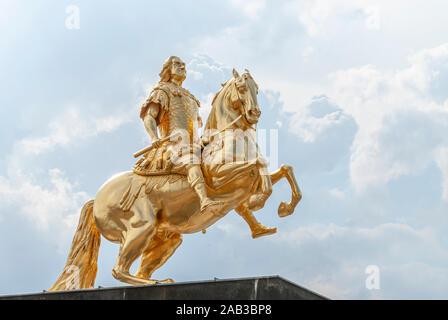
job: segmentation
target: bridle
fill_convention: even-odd
[[[245,117],[246,112],[244,109],[244,101],[241,97],[240,93],[236,84],[236,79],[233,83],[237,94],[238,100],[240,103],[240,117],[239,117],[232,122],[232,124],[236,123],[239,118],[244,118],[246,123],[250,129],[256,131],[257,124],[252,125],[252,124],[249,123]],[[229,126],[230,128],[230,125]]]

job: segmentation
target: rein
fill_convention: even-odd
[[[227,126],[226,125],[226,129],[231,125],[233,125],[238,120],[242,117],[245,112],[244,108],[243,107],[243,103],[241,103],[240,111],[240,115],[236,120],[232,121],[232,123]],[[243,101],[243,100],[240,95],[240,93],[237,86],[236,85],[236,81],[233,82],[234,86],[237,93],[237,94],[239,101]],[[248,123],[248,121],[245,121],[250,129],[256,131],[256,124],[254,125],[255,127],[252,127],[252,124]],[[224,128],[223,130],[225,130]]]

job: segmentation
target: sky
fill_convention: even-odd
[[[50,288],[64,267],[81,208],[111,175],[132,169],[134,152],[151,143],[138,111],[157,81],[164,60],[174,54],[186,61],[187,78],[183,85],[201,101],[201,116],[207,119],[213,97],[235,68],[241,73],[247,68],[259,86],[259,103],[262,113],[257,129],[266,131],[268,141],[273,129],[278,135],[277,154],[265,154],[275,166],[284,163],[293,166],[304,197],[290,217],[278,218],[277,205],[291,196],[286,180],[275,185],[272,196],[255,216],[266,226],[279,228],[277,234],[252,240],[248,225],[233,211],[207,229],[207,233],[184,235],[184,242],[162,268],[154,273],[154,278],[187,281],[278,275],[332,299],[448,299],[448,49],[447,1],[324,0],[138,1],[41,0],[37,1],[0,0],[0,295],[39,292]],[[95,286],[123,286],[110,273],[118,254],[118,246],[102,238]],[[130,270],[137,270],[138,260]]]

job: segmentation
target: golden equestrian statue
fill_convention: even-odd
[[[291,166],[285,165],[271,175],[267,171],[267,162],[261,153],[255,139],[255,127],[261,114],[257,101],[258,87],[247,69],[241,76],[233,69],[233,78],[224,83],[214,98],[211,111],[205,126],[203,136],[198,138],[198,129],[202,124],[198,110],[200,103],[182,84],[186,77],[185,63],[178,57],[172,56],[167,59],[160,73],[160,80],[142,107],[140,115],[153,144],[133,155],[137,157],[143,155],[136,163],[131,171],[118,174],[109,179],[98,191],[95,199],[87,202],[82,208],[78,225],[64,270],[50,291],[90,288],[94,286],[101,235],[108,240],[120,244],[119,255],[111,273],[117,280],[134,285],[174,282],[172,279],[159,280],[151,279],[153,272],[164,264],[182,242],[182,235],[203,231],[234,209],[248,224],[254,238],[275,233],[276,229],[262,226],[255,218],[252,212],[262,208],[272,192],[272,185],[285,177],[293,190],[291,202],[280,202],[277,215],[284,217],[292,214],[302,195]],[[129,270],[133,262],[142,255],[140,267],[135,275],[131,275]]]

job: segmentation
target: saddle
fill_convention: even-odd
[[[134,174],[131,179],[129,186],[126,191],[123,195],[120,201],[120,207],[124,212],[129,211],[132,207],[135,201],[140,195],[143,189],[146,196],[150,194],[154,189],[159,189],[163,187],[166,183],[174,183],[182,179],[186,180],[186,176],[179,174],[172,173],[170,174],[161,174],[157,176],[156,175],[144,176],[138,174]]]
[[[228,154],[234,154],[233,149],[233,142],[234,136],[226,137],[224,132],[220,138],[205,146],[201,154],[202,161],[201,166],[204,178],[209,187],[216,190],[248,173],[253,176],[258,173],[259,168],[267,165],[267,161],[258,151],[254,140],[245,145],[245,149],[242,153],[245,157],[236,160],[228,161]],[[133,175],[129,187],[122,197],[120,204],[121,209],[125,211],[129,211],[142,190],[148,195],[155,189],[163,187],[167,182],[173,183],[181,179],[187,179],[186,175],[176,172],[171,171],[173,165],[170,158],[165,144],[158,148],[150,150],[144,157],[139,159],[133,167]]]
[[[167,150],[167,146],[168,145],[164,144],[158,148],[155,148],[151,150],[143,157],[137,160],[135,164],[132,169],[135,174],[142,176],[155,176],[166,175],[171,173],[172,163],[170,160],[170,156]]]

